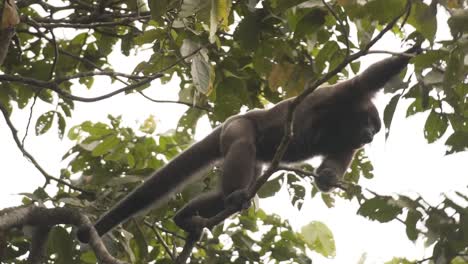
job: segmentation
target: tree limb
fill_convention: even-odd
[[[43,255],[42,250],[47,239],[48,229],[53,226],[61,224],[72,225],[78,227],[83,227],[90,228],[90,240],[89,244],[95,253],[99,261],[106,264],[123,264],[125,263],[113,257],[107,250],[102,240],[92,225],[91,221],[83,214],[76,210],[69,208],[47,208],[31,205],[22,207],[8,208],[0,211],[0,234],[14,228],[20,228],[24,226],[32,226],[37,229],[34,236],[33,233],[33,245],[39,242],[43,242],[44,244],[35,246],[31,250],[31,256],[34,252],[34,256],[29,258],[38,262],[30,262],[32,263],[40,263],[39,257]]]
[[[52,81],[43,81],[31,78],[13,75],[0,75],[0,81],[16,82],[25,84],[40,88],[52,90],[64,98],[71,100],[90,103],[110,98],[121,93],[131,91],[149,83],[154,80],[164,76],[163,72],[168,70],[177,65],[182,61],[192,56],[200,51],[200,50],[206,46],[202,46],[183,57],[175,61],[175,62],[159,71],[159,72],[143,78],[139,81],[103,95],[95,97],[82,97],[74,95],[60,88],[59,84],[64,81],[82,77],[87,77],[97,75],[119,76],[115,72],[114,75],[110,72],[88,72],[77,74],[76,75],[57,79]]]

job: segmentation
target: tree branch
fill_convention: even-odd
[[[190,53],[183,57],[175,61],[175,62],[159,71],[159,72],[149,76],[145,77],[141,80],[137,82],[116,90],[107,94],[95,97],[82,97],[74,95],[66,91],[62,90],[59,86],[60,83],[64,81],[69,80],[76,78],[92,76],[97,75],[105,75],[114,76],[109,72],[88,72],[82,73],[67,77],[59,78],[54,81],[43,81],[31,78],[12,75],[0,75],[0,81],[17,82],[33,86],[51,90],[55,92],[64,98],[75,101],[86,102],[94,102],[110,98],[121,93],[131,91],[149,83],[154,80],[160,78],[164,76],[163,72],[164,72],[174,67],[187,58],[192,56],[200,51],[200,50],[206,46],[203,46],[196,49]],[[113,75],[118,77],[118,74]]]
[[[8,208],[0,211],[0,233],[5,232],[13,228],[20,228],[24,226],[31,226],[38,228],[36,235],[33,235],[33,245],[34,244],[41,241],[45,243],[47,239],[46,234],[49,228],[53,226],[62,224],[71,225],[78,227],[85,227],[90,228],[90,240],[89,244],[95,253],[98,259],[101,263],[112,264],[123,264],[125,263],[113,257],[107,250],[102,240],[95,230],[87,216],[75,210],[68,208],[47,208],[31,205],[22,207]],[[32,248],[31,254],[35,255],[29,258],[37,262],[30,262],[33,263],[40,263],[41,261],[37,259],[43,254],[41,250],[44,245],[40,246],[38,245]],[[34,242],[34,238],[38,239]]]

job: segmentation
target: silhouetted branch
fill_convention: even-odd
[[[121,93],[131,91],[149,83],[154,80],[164,76],[163,72],[167,71],[182,61],[192,56],[200,51],[205,46],[203,46],[196,49],[190,53],[164,68],[159,72],[143,78],[137,82],[116,90],[107,94],[95,97],[83,97],[74,95],[61,89],[59,85],[62,82],[78,78],[87,77],[98,75],[117,76],[123,76],[124,74],[109,72],[87,72],[81,73],[71,76],[59,78],[49,81],[43,81],[31,78],[13,75],[0,75],[0,81],[16,82],[30,85],[36,87],[52,90],[64,98],[75,101],[86,102],[94,102],[110,98]],[[138,76],[131,76],[135,78],[141,78]]]
[[[90,228],[90,240],[89,244],[101,263],[112,264],[122,264],[126,263],[112,257],[107,250],[102,240],[92,225],[91,221],[83,214],[76,210],[68,208],[47,208],[30,205],[31,206],[17,207],[4,209],[0,211],[0,233],[4,233],[14,228],[20,228],[24,226],[32,226],[36,229],[33,235],[32,247],[29,260],[33,263],[43,263],[44,246],[46,245],[47,235],[51,227],[63,224]]]

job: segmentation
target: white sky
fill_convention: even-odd
[[[426,114],[420,114],[405,120],[406,107],[410,103],[407,99],[400,104],[395,115],[389,140],[385,143],[384,132],[378,134],[371,145],[366,150],[375,168],[373,180],[361,180],[360,184],[381,194],[421,194],[426,200],[436,203],[441,199],[442,193],[453,193],[454,189],[466,193],[468,182],[466,174],[468,167],[468,152],[445,156],[444,139],[429,146],[422,135]],[[318,199],[306,202],[300,212],[293,208],[288,201],[287,193],[283,190],[274,197],[261,201],[260,206],[268,212],[274,212],[289,220],[296,230],[311,221],[324,221],[334,233],[337,249],[337,257],[329,261],[314,253],[314,261],[318,263],[356,263],[364,252],[368,254],[366,264],[383,262],[397,256],[420,259],[425,255],[431,255],[431,250],[424,249],[420,240],[416,245],[406,238],[404,225],[397,222],[383,224],[369,221],[362,217],[356,215],[357,207],[356,203],[337,199],[335,208],[329,209]],[[72,120],[67,120],[67,129],[86,120],[97,121],[107,121],[107,114],[122,115],[125,123],[135,127],[142,122],[152,113],[158,120],[158,132],[175,128],[179,115],[187,108],[179,105],[151,103],[138,95],[118,96],[96,103],[77,103]],[[31,192],[38,186],[42,186],[44,179],[36,169],[25,159],[17,148],[3,118],[0,118],[0,161],[2,165],[2,180],[0,186],[0,208],[20,204],[20,198],[17,194],[23,192]],[[34,136],[34,122],[41,113],[55,109],[55,105],[50,105],[39,100],[34,110],[33,121],[26,142],[26,148],[50,174],[58,176],[60,170],[65,164],[61,162],[61,157],[73,144],[67,140],[62,141],[58,140],[55,126],[45,135],[38,137]],[[177,100],[177,84],[162,86],[154,81],[151,89],[145,92],[154,98]],[[118,56],[111,56],[111,63],[119,72],[131,72],[137,60],[147,55],[143,52],[136,55],[135,59]],[[91,91],[81,88],[74,89],[75,94],[88,97],[107,93],[117,87],[108,84],[108,78],[102,78]],[[15,110],[11,118],[22,136],[26,126],[29,110]],[[374,49],[396,51],[402,50],[399,43],[387,35]],[[381,94],[376,100],[381,114],[389,97]],[[367,65],[388,55],[369,55],[362,64]],[[201,125],[197,138],[201,138],[209,130],[206,120]],[[437,33],[447,40],[447,31]]]

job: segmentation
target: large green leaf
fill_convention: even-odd
[[[303,237],[310,249],[326,257],[333,257],[336,255],[336,251],[335,242],[331,231],[323,222],[314,221],[302,227],[300,233]]]
[[[369,218],[373,220],[376,220],[382,223],[388,222],[396,218],[402,211],[401,207],[397,205],[396,201],[395,201],[390,197],[378,196],[365,201],[360,207],[358,211],[358,214]]]
[[[439,114],[434,111],[431,111],[426,121],[424,130],[424,134],[429,143],[432,143],[438,139],[444,134],[448,127],[448,121],[446,117],[442,114]]]
[[[37,119],[35,128],[36,134],[37,135],[41,135],[47,132],[51,127],[52,126],[54,117],[56,112],[54,111],[49,111],[43,114]]]

